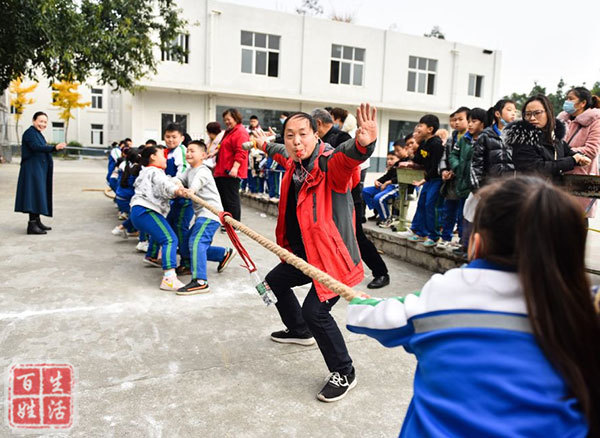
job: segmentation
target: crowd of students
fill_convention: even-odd
[[[297,130],[269,143],[258,123],[249,132],[242,127],[239,112],[230,108],[223,115],[228,128],[219,141],[214,128],[209,146],[199,140],[183,145],[184,133],[177,124],[168,125],[164,137],[166,148],[150,142],[134,150],[124,142],[120,157],[108,165],[117,170],[116,202],[127,217],[112,233],[126,238],[137,230],[141,241],[147,240],[145,261],[164,268],[160,288],[187,295],[208,291],[207,261],[217,262],[217,272],[223,271],[235,253],[232,249],[212,246],[212,239],[219,227],[218,217],[188,199],[192,193],[218,209],[230,211],[234,190],[239,202],[240,181],[248,172],[247,150],[263,150],[289,169],[278,222],[278,240],[309,260],[318,260],[323,271],[330,272],[328,263],[344,267],[344,282],[357,283],[359,277],[349,279],[369,250],[361,246],[360,193],[368,207],[375,210],[382,225],[389,224],[390,210],[385,199],[393,196],[397,168],[423,169],[423,180],[415,182],[420,196],[410,229],[401,236],[427,246],[466,252],[469,265],[433,276],[420,293],[381,301],[365,294],[349,303],[347,329],[373,337],[387,347],[402,345],[418,357],[413,398],[400,435],[405,436],[533,436],[597,436],[600,432],[597,413],[600,409],[600,319],[594,308],[594,294],[584,269],[587,218],[594,216],[593,199],[577,200],[551,184],[566,171],[597,174],[600,143],[600,100],[581,87],[569,91],[563,113],[556,119],[548,99],[541,95],[530,97],[521,110],[524,119],[518,121],[516,103],[503,99],[488,110],[460,107],[450,116],[451,135],[441,129],[437,115],[423,115],[412,134],[397,142],[387,158],[388,170],[372,187],[360,187],[360,165],[374,150],[375,112],[369,119],[371,136],[362,132],[363,142],[349,140],[334,124],[335,116],[326,110],[292,114]],[[283,262],[266,277],[279,300],[278,309],[287,328],[270,336],[276,342],[312,345],[315,339],[332,374],[317,397],[323,401],[341,400],[356,384],[356,374],[341,335],[329,313],[338,297],[319,284],[314,285],[301,309],[290,288],[310,281],[309,277],[294,278]],[[343,233],[348,255],[342,260],[322,257],[308,232],[321,230],[306,218],[316,216],[331,222],[327,233]],[[296,216],[298,196],[308,190],[306,182],[327,172],[336,189],[324,191],[303,207],[308,216]],[[353,189],[355,236],[335,221],[340,219],[337,203],[325,201],[339,192],[349,204],[349,189]],[[361,249],[357,265],[347,265],[357,245]],[[329,239],[327,249],[339,251],[338,241]],[[177,275],[192,275],[188,285],[179,281]],[[309,138],[314,152],[303,154]],[[460,243],[451,239],[456,226]],[[231,149],[221,155],[229,137]],[[259,145],[250,141],[252,131]],[[207,165],[216,158],[214,169]],[[325,315],[329,329],[323,329]],[[568,239],[561,233],[568,228]]]

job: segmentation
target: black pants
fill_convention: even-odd
[[[215,180],[224,210],[230,213],[234,219],[239,221],[241,218],[241,202],[239,193],[240,183],[240,178],[224,177],[217,177]]]
[[[373,277],[383,276],[388,274],[387,266],[372,242],[366,236],[362,227],[362,216],[360,206],[359,204],[355,204],[356,237],[362,259],[370,270],[371,270]]]
[[[322,303],[319,299],[314,284],[309,291],[301,307],[297,298],[291,288],[312,282],[310,278],[294,267],[285,263],[280,263],[268,273],[265,279],[278,299],[276,305],[283,323],[288,329],[302,333],[309,331],[314,337],[330,372],[339,372],[343,374],[349,374],[352,370],[352,361],[348,353],[343,336],[330,312],[333,306],[339,299],[339,295]]]

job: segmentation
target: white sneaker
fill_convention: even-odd
[[[128,234],[126,229],[119,226],[116,226],[111,232],[113,235],[126,239],[128,238]]]
[[[408,239],[416,235],[415,234],[411,229],[409,229],[406,231],[397,233],[397,236],[402,239]]]
[[[149,245],[148,241],[141,241],[137,243],[136,249],[137,251],[145,253],[148,251]]]
[[[160,286],[160,289],[163,290],[169,291],[176,292],[181,288],[185,286],[185,284],[180,281],[175,274],[169,277],[163,276]]]
[[[128,218],[128,214],[123,212],[120,212],[118,216],[118,220],[127,220]]]
[[[270,202],[277,203],[279,203],[279,198],[275,197],[271,197],[270,199],[269,197]]]
[[[450,241],[440,240],[439,243],[436,244],[435,248],[441,250],[448,250],[452,248],[452,242]]]

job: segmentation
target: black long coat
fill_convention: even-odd
[[[41,214],[47,216],[52,216],[52,192],[53,170],[53,161],[51,153],[55,148],[47,144],[45,139],[41,133],[33,125],[23,133],[21,151],[21,162],[15,204],[15,212],[34,213]]]

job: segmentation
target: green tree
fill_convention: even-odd
[[[424,36],[427,37],[441,39],[445,39],[445,36],[438,25],[435,25],[429,33],[425,33]]]
[[[0,26],[0,89],[5,89],[13,79],[22,76],[36,77],[40,74],[52,80],[84,81],[92,75],[102,84],[108,84],[115,89],[133,90],[140,79],[149,73],[155,73],[159,60],[152,54],[155,48],[170,50],[175,59],[182,60],[185,53],[180,46],[173,47],[172,42],[183,29],[186,23],[179,16],[180,10],[176,8],[175,0],[0,0],[2,15]]]
[[[533,86],[529,93],[513,93],[508,96],[504,96],[505,99],[509,99],[514,101],[518,110],[522,110],[523,106],[529,97],[539,94],[542,94],[547,96],[556,114],[563,110],[562,109],[563,104],[566,97],[565,91],[564,91],[566,84],[562,78],[561,78],[557,85],[556,92],[552,93],[547,93],[547,89],[539,84],[536,80]]]
[[[591,90],[592,94],[597,95],[595,96],[600,96],[600,81],[596,81],[593,86]]]

